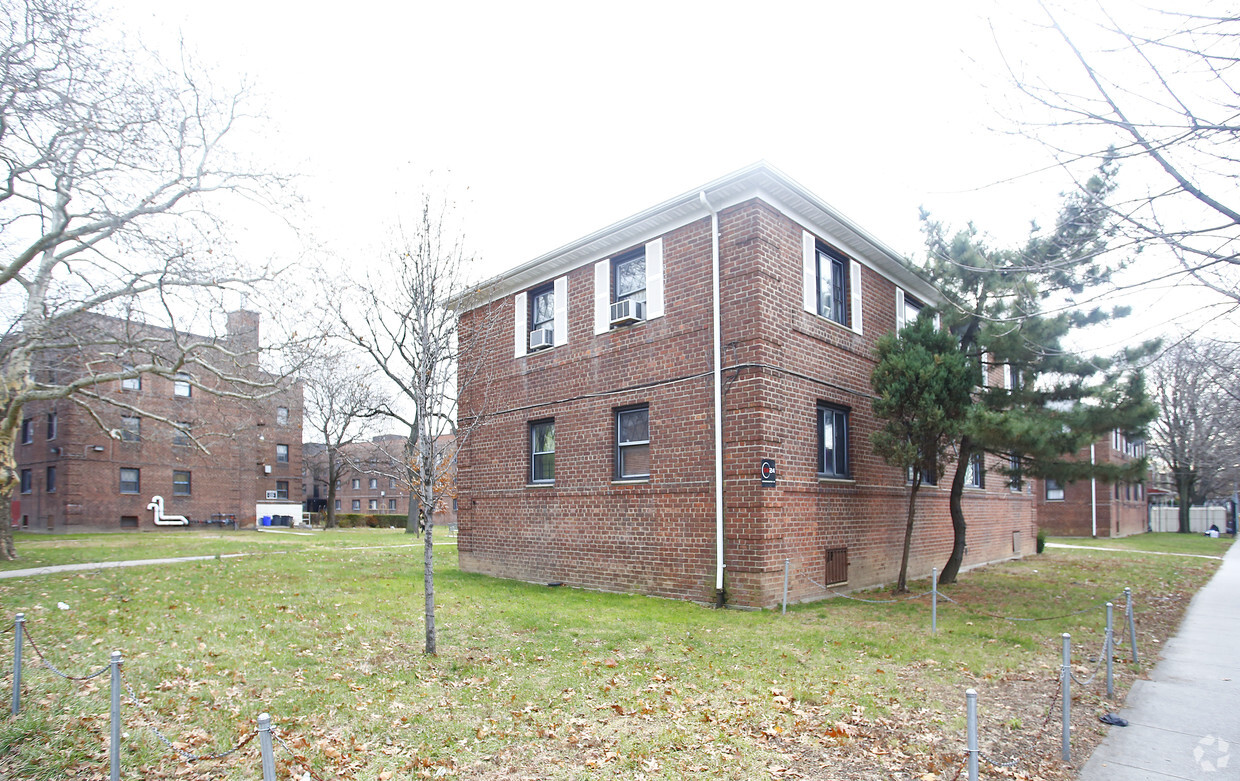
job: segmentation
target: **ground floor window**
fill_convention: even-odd
[[[32,489],[32,470],[28,469],[22,469],[20,473],[20,492],[23,494],[31,493]]]
[[[621,479],[650,477],[650,443],[648,406],[637,408],[629,408],[616,411],[616,476]]]
[[[121,493],[128,494],[136,494],[140,493],[140,470],[136,468],[121,468],[119,471],[119,488]]]
[[[370,499],[368,502],[368,509],[373,510],[378,510],[378,500],[374,499]]]
[[[395,512],[397,509],[397,500],[393,499],[388,499],[388,508],[389,512]]]
[[[1045,482],[1046,500],[1051,501],[1062,501],[1064,498],[1064,489],[1056,480],[1047,478]]]
[[[555,441],[554,420],[543,420],[530,423],[531,474],[530,478],[532,483],[554,483]]]
[[[191,495],[191,474],[189,471],[173,470],[173,494],[176,496],[187,496]]]
[[[359,511],[361,508],[361,504],[360,499],[354,499],[351,503],[351,509],[354,511]]]
[[[826,477],[845,478],[849,477],[848,458],[848,425],[849,411],[844,408],[820,403],[817,408],[818,463],[817,467],[819,475]]]
[[[289,499],[288,487],[289,485],[288,481],[276,481],[276,499]]]
[[[966,470],[964,484],[967,487],[979,489],[984,488],[984,454],[980,453],[974,453],[970,458]]]
[[[53,465],[46,468],[46,483],[45,488],[46,492],[51,493],[55,492],[57,488],[57,469]]]

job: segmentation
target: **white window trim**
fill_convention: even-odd
[[[553,284],[554,306],[554,329],[553,342],[555,346],[562,346],[568,344],[568,306],[567,275],[555,279]]]
[[[527,352],[528,335],[528,328],[527,301],[528,291],[523,291],[514,295],[514,357],[519,358],[525,356]]]
[[[803,296],[802,305],[804,310],[838,326],[851,330],[859,335],[863,333],[862,263],[854,259],[844,256],[848,263],[847,270],[849,277],[849,324],[840,323],[818,312],[818,263],[817,236],[803,229],[802,243],[803,257]]]

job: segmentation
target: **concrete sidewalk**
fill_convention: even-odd
[[[1161,657],[1147,680],[1136,680],[1120,715],[1130,722],[1127,728],[1113,727],[1080,773],[1080,781],[1163,781],[1167,779],[1202,779],[1212,781],[1240,778],[1240,544],[1232,545],[1214,578],[1194,597],[1176,636],[1161,648]],[[1138,647],[1146,665],[1158,649]]]

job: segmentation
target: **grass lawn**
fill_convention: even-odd
[[[984,749],[991,757],[1020,757],[1009,778],[1069,779],[1073,770],[1059,763],[1055,699],[1061,632],[1072,632],[1079,676],[1089,675],[1101,644],[1104,601],[1130,585],[1136,591],[1142,660],[1152,660],[1194,592],[1219,565],[1215,560],[1060,549],[965,574],[947,593],[962,605],[939,604],[939,635],[930,636],[928,599],[881,604],[835,599],[774,612],[719,611],[681,602],[500,581],[458,571],[454,546],[436,548],[439,657],[422,656],[422,548],[393,547],[410,541],[400,532],[348,531],[276,541],[255,533],[111,535],[64,539],[75,558],[148,558],[165,555],[232,545],[287,554],[0,580],[4,620],[24,611],[31,636],[49,661],[72,675],[102,667],[113,648],[124,653],[124,676],[143,706],[124,705],[123,778],[261,779],[257,741],[227,759],[185,766],[153,735],[154,725],[192,754],[225,750],[253,731],[258,713],[269,711],[291,751],[277,750],[280,779],[308,768],[323,779],[683,777],[701,773],[724,778],[953,778],[963,761],[964,688],[979,690]],[[22,715],[0,722],[0,777],[31,779],[107,778],[107,676],[84,684],[64,681],[36,663],[27,645]],[[1073,747],[1082,759],[1101,734],[1096,715],[1114,709],[1095,686],[1076,692]],[[0,634],[0,686],[11,691],[12,634]],[[1140,672],[1119,663],[1121,690]],[[34,558],[39,541],[22,540],[18,552]],[[1012,623],[983,613],[1052,620]]]

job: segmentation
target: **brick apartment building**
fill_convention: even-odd
[[[908,492],[905,476],[874,455],[869,442],[876,425],[870,402],[875,339],[939,298],[933,287],[908,271],[900,256],[783,174],[761,163],[679,196],[509,271],[483,285],[460,318],[462,362],[481,361],[486,383],[467,387],[461,402],[461,423],[482,422],[461,448],[458,477],[460,566],[465,570],[518,579],[749,606],[771,606],[781,598],[785,559],[791,562],[790,600],[818,600],[835,588],[893,583],[898,573]],[[982,462],[964,499],[969,524],[966,566],[1018,556],[1030,549],[1036,527],[1032,492],[1014,491]],[[909,575],[919,578],[946,561],[953,541],[945,486],[920,491]],[[717,262],[719,294],[712,295]],[[713,327],[716,299],[721,326]]]
[[[371,515],[379,514],[408,516],[410,499],[409,476],[403,468],[406,437],[402,435],[376,435],[370,441],[351,443],[343,447],[344,465],[336,485],[335,510],[339,513]],[[326,447],[321,443],[306,443],[303,456],[305,509],[313,513],[325,509],[328,498]],[[450,475],[444,486],[445,491],[436,505],[436,526],[455,526],[457,521],[457,504],[453,482]],[[447,449],[454,438],[450,434],[439,437],[438,448]]]
[[[54,533],[169,528],[156,526],[150,504],[155,496],[162,496],[165,515],[186,517],[194,524],[231,517],[240,526],[255,525],[257,503],[292,503],[290,513],[296,511],[301,473],[302,397],[300,385],[293,385],[265,398],[249,400],[209,393],[207,388],[229,390],[217,377],[193,375],[192,370],[170,377],[148,375],[94,387],[105,403],[99,405],[104,425],[116,435],[102,429],[81,406],[65,399],[26,405],[19,443],[15,448],[21,484],[13,495],[12,516],[17,529]],[[236,370],[257,383],[277,381],[256,365],[260,319],[256,312],[229,312],[224,347],[247,358]],[[62,374],[83,371],[83,364],[114,371],[99,355],[42,356],[48,369]],[[141,326],[146,344],[162,342],[168,332],[149,326]],[[133,327],[108,318],[92,317],[92,322],[107,328]],[[176,427],[161,423],[152,415],[178,423]],[[182,334],[183,339],[209,339]],[[194,446],[195,438],[208,452]]]
[[[1122,537],[1147,531],[1149,521],[1148,499],[1144,483],[1108,483],[1084,481],[1062,485],[1050,480],[1042,480],[1038,492],[1038,523],[1049,534],[1068,536]],[[1109,438],[1093,444],[1093,459],[1100,464],[1123,464],[1145,456],[1145,442],[1131,441],[1116,429]],[[1077,453],[1074,458],[1085,461],[1092,457],[1088,446]]]

